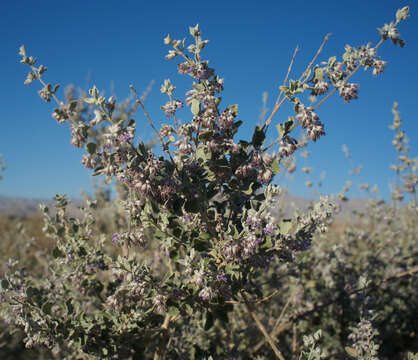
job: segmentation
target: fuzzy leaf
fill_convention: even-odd
[[[350,347],[347,346],[346,348],[345,346],[345,350],[349,356],[356,358],[357,358],[357,352],[354,348]]]
[[[286,219],[282,221],[279,226],[280,230],[280,234],[284,235],[288,234],[292,226],[292,221],[290,219]]]
[[[193,99],[192,102],[191,107],[191,111],[194,116],[197,116],[200,112],[200,101],[199,101],[195,99]]]
[[[275,158],[272,163],[271,166],[271,170],[275,173],[273,174],[278,174],[280,173],[280,169],[279,160],[278,158]]]
[[[256,126],[253,136],[252,141],[253,146],[257,148],[261,146],[264,142],[265,138],[265,134],[262,128]]]
[[[90,154],[92,155],[95,154],[97,147],[98,146],[94,143],[88,143],[86,146],[86,151]]]

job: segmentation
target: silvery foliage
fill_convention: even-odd
[[[224,89],[224,82],[200,55],[209,40],[203,40],[198,25],[190,28],[193,44],[167,36],[164,41],[170,48],[166,59],[182,59],[177,71],[195,80],[184,101],[175,98],[175,86],[168,78],[160,88],[169,99],[161,108],[170,122],[157,130],[145,108],[143,98],[131,87],[136,99],[132,108],[118,103],[115,97],[105,98],[95,86],[77,99],[72,91],[66,95],[66,104],[57,98],[58,85],[45,84],[42,75],[48,70],[20,48],[21,62],[31,67],[25,85],[39,79],[43,86],[38,95],[48,103],[53,98],[59,105],[52,115],[60,123],[68,123],[71,129],[71,144],[86,150],[81,164],[110,180],[115,179],[125,193],[116,204],[125,212],[125,220],[111,237],[95,227],[97,202],[88,201],[81,218],[67,216],[68,198],[56,195],[56,211],[53,216],[44,206],[45,234],[57,242],[51,254],[44,254],[48,265],[43,276],[27,273],[18,262],[10,261],[9,270],[1,282],[2,316],[10,325],[24,329],[26,347],[45,345],[59,358],[200,358],[211,355],[244,358],[249,350],[241,347],[233,339],[239,332],[228,335],[226,329],[239,327],[244,315],[235,319],[235,315],[251,311],[247,301],[255,305],[264,299],[272,289],[260,284],[273,284],[279,271],[288,267],[301,252],[309,253],[313,236],[325,229],[336,206],[326,196],[310,209],[290,219],[273,217],[270,210],[276,203],[281,190],[273,181],[282,161],[303,146],[292,135],[297,127],[313,142],[326,134],[315,108],[303,104],[303,94],[310,92],[311,100],[337,90],[346,103],[358,97],[358,85],[347,82],[358,68],[372,69],[374,75],[383,71],[385,64],[377,55],[377,49],[385,39],[404,46],[395,27],[409,16],[407,7],[397,12],[396,21],[380,29],[382,40],[375,46],[347,47],[341,61],[334,56],[321,65],[309,66],[301,78],[281,87],[284,97],[294,104],[295,115],[277,125],[279,149],[271,154],[265,143],[268,126],[255,127],[252,139],[236,141],[235,136],[242,122],[238,117],[238,105],[221,106],[219,94]],[[136,125],[132,117],[139,106],[160,143],[160,155],[142,142],[135,142]],[[184,106],[191,108],[191,122],[180,124],[175,113]],[[303,295],[295,291],[295,306],[299,305]]]
[[[311,360],[319,360],[325,358],[326,356],[317,344],[319,341],[322,335],[322,331],[318,330],[312,335],[307,335],[303,336],[303,339],[304,347],[309,350],[303,350],[300,355],[299,360],[304,360],[302,359]]]
[[[395,148],[398,154],[397,159],[398,160],[397,164],[392,164],[390,169],[394,170],[401,185],[397,181],[392,190],[392,199],[396,202],[401,202],[404,198],[404,193],[416,195],[416,187],[418,180],[418,178],[416,174],[418,165],[418,158],[411,158],[409,155],[409,140],[404,131],[401,129],[402,123],[398,109],[398,105],[395,101],[392,110],[394,116],[393,121],[389,128],[395,131],[394,139],[393,139],[392,144]]]
[[[347,347],[346,350],[348,354],[356,359],[361,360],[379,360],[378,353],[379,345],[374,342],[374,340],[379,334],[377,330],[373,326],[372,321],[368,318],[362,318],[356,326],[351,328],[351,332],[347,339],[351,340],[354,344],[353,347]]]

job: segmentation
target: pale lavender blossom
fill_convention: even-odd
[[[112,242],[115,246],[119,247],[120,235],[118,234],[113,234],[112,237]]]
[[[119,140],[122,142],[126,142],[132,139],[133,137],[133,135],[127,132],[125,132],[120,135]]]
[[[263,230],[264,234],[269,236],[273,236],[276,230],[276,228],[273,224],[269,223],[263,228]]]
[[[344,80],[340,80],[336,85],[339,91],[340,96],[343,98],[346,103],[348,103],[352,100],[358,98],[358,92],[359,84],[349,83]]]
[[[284,138],[280,141],[279,146],[280,146],[278,154],[281,157],[287,157],[293,154],[297,149],[297,141],[293,138],[287,135],[283,137]]]

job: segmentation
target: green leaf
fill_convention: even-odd
[[[279,138],[281,139],[285,136],[290,133],[291,129],[292,131],[295,125],[292,117],[289,117],[287,121],[283,123],[281,123],[277,125],[276,126],[277,129],[279,134]]]
[[[228,106],[229,111],[230,110],[234,117],[236,117],[238,114],[238,104],[236,104]]]
[[[323,81],[324,79],[324,69],[319,67],[314,69],[314,79],[318,81]]]
[[[241,139],[239,143],[241,148],[242,148],[246,153],[250,144],[246,141],[242,140]]]
[[[286,219],[282,221],[279,226],[280,230],[280,234],[284,235],[288,234],[292,226],[292,221],[290,219]]]
[[[166,38],[164,38],[164,44],[169,45],[172,43],[172,39],[170,35],[168,34]]]
[[[179,313],[179,309],[175,306],[169,306],[168,309],[167,314],[171,316],[174,316],[178,314]]]
[[[194,37],[198,35],[199,33],[199,23],[198,25],[197,23],[195,27],[189,27],[189,29],[190,35]]]
[[[48,316],[51,312],[52,304],[51,302],[45,302],[42,306],[41,308],[44,314],[48,314]]]
[[[76,109],[78,102],[79,101],[75,100],[73,102],[72,100],[69,106],[69,110],[71,111],[74,111]]]
[[[298,80],[294,81],[296,80],[290,80],[290,90],[293,94],[294,93],[298,90],[300,86],[300,82]]]
[[[232,135],[236,135],[235,134],[238,130],[241,125],[242,125],[243,121],[240,120],[236,121],[233,125],[232,131]]]
[[[347,346],[346,348],[345,346],[345,350],[349,356],[356,358],[357,358],[357,351],[353,348]]]
[[[186,303],[185,305],[186,311],[189,315],[193,315],[194,314],[194,310],[193,310],[192,306]]]
[[[203,146],[199,146],[196,151],[196,158],[198,159],[202,159],[204,161],[211,159],[212,154],[205,151],[205,148]]]
[[[60,258],[64,256],[64,254],[56,247],[54,247],[53,251],[52,249],[52,254],[54,258]]]
[[[200,112],[200,101],[196,99],[193,99],[192,102],[191,107],[191,111],[194,116],[197,116]]]
[[[272,247],[273,245],[272,240],[270,236],[266,236],[265,241],[264,245],[263,243],[263,248],[267,248],[268,249]]]
[[[204,132],[203,132],[199,134],[198,138],[200,139],[198,140],[207,140],[213,137],[213,131],[209,130]]]
[[[278,158],[275,158],[272,163],[271,165],[271,169],[274,173],[275,174],[279,174],[280,172],[280,167],[279,163],[280,163]]]
[[[262,128],[256,126],[253,136],[252,141],[253,146],[257,148],[261,146],[264,142],[265,138],[265,134]]]
[[[103,173],[103,171],[104,167],[102,166],[100,166],[96,168],[92,175],[93,176],[97,176]]]
[[[31,301],[32,297],[36,296],[38,294],[38,290],[36,288],[30,287],[26,290],[26,295],[29,301]]]
[[[83,101],[88,104],[94,104],[98,101],[96,99],[92,98],[84,98]]]
[[[253,192],[253,187],[254,183],[252,183],[250,184],[248,189],[243,191],[244,194],[247,195],[251,195]]]
[[[328,61],[328,67],[331,67],[335,64],[336,60],[336,56],[332,56],[334,57],[330,57]]]
[[[5,279],[2,279],[1,281],[1,285],[2,289],[6,290],[6,288],[7,290],[9,286],[9,282]]]
[[[95,143],[88,143],[86,146],[86,150],[89,154],[93,155],[96,152],[97,146]]]

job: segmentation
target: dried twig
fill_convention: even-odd
[[[158,360],[166,358],[165,357],[165,353],[168,346],[168,344],[170,340],[168,339],[167,341],[168,334],[167,330],[170,322],[172,320],[170,315],[166,314],[163,324],[161,325],[160,332],[161,330],[159,345],[154,354],[154,360]]]
[[[269,125],[273,117],[285,100],[285,96],[280,102],[280,99],[283,94],[283,90],[281,90],[279,94],[272,112],[263,127],[267,130],[267,128]],[[291,71],[295,57],[299,49],[298,45],[294,51],[291,61],[288,68],[287,73],[283,82],[283,86],[285,86],[287,82],[288,77]]]
[[[278,359],[283,360],[285,359],[266,330],[264,326],[260,321],[256,315],[254,311],[253,304],[249,302],[245,292],[242,292],[242,296],[244,300],[246,306],[249,313],[255,322],[257,326],[264,336]]]

